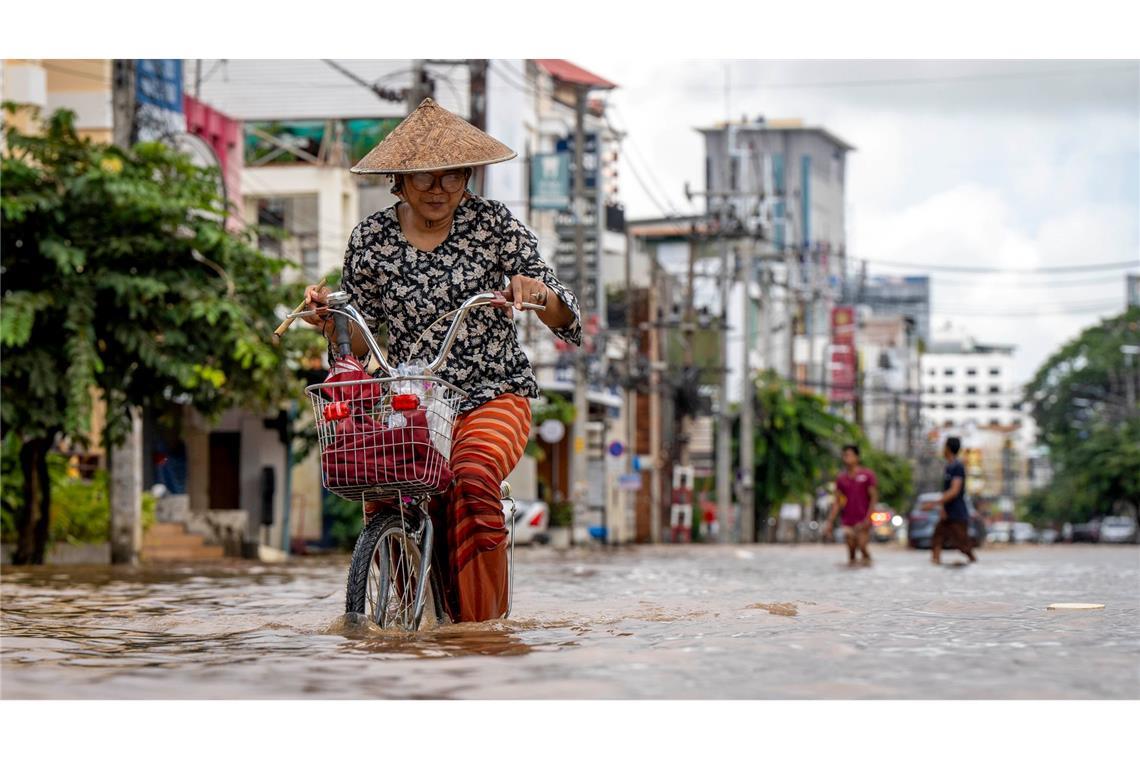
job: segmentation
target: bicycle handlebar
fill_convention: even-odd
[[[322,313],[331,313],[350,320],[360,328],[369,350],[377,360],[386,375],[397,375],[396,371],[388,362],[359,311],[351,305],[349,294],[343,291],[336,291],[328,295],[328,306],[323,309],[315,309],[294,314],[298,317]],[[427,373],[436,373],[446,360],[448,354],[457,337],[458,331],[467,314],[472,308],[488,304],[502,297],[492,292],[484,292],[469,297],[456,311],[456,315],[445,336],[437,357],[426,366]],[[544,311],[545,305],[523,302],[521,310]],[[346,345],[351,346],[342,337],[333,335],[342,351]],[[337,332],[341,329],[338,323]]]

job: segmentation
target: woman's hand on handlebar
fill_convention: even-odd
[[[521,311],[525,302],[544,306],[547,302],[549,291],[545,283],[540,280],[523,275],[513,275],[505,291],[495,291],[502,297],[502,301],[493,301],[491,305],[509,312],[513,308]]]
[[[327,286],[311,285],[306,287],[305,292],[305,301],[306,309],[314,309],[326,307],[328,296],[331,291]],[[310,324],[317,326],[321,326],[324,320],[320,315],[306,315],[300,318]]]

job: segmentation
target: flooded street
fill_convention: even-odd
[[[389,633],[347,622],[342,615],[346,557],[300,560],[286,566],[249,563],[138,568],[5,568],[2,580],[2,697],[13,698],[1140,698],[1140,551],[1137,547],[1069,546],[985,548],[976,566],[931,566],[927,553],[880,547],[870,568],[846,568],[841,547],[663,547],[560,552],[548,548],[518,551],[513,619],[503,622],[449,626],[415,635]],[[1104,602],[1097,612],[1048,612],[1049,602]],[[943,562],[960,561],[948,551]]]

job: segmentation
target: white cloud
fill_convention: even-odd
[[[825,127],[857,146],[848,163],[848,250],[853,256],[873,259],[1015,268],[1140,258],[1140,66],[1126,62],[1022,61],[736,61],[731,63],[731,116],[797,117]],[[690,211],[681,193],[684,182],[703,187],[703,139],[693,128],[725,118],[723,61],[582,60],[578,62],[621,85],[611,96],[620,117],[658,181],[640,172],[659,197],[666,196],[683,212]],[[1123,276],[1078,287],[1028,288],[1014,277],[935,274],[934,309],[997,314],[1079,302],[1123,300]],[[961,317],[960,322],[981,340],[1019,344],[1016,374],[1025,380],[1048,353],[1109,312],[1053,315],[1040,308],[1035,318]],[[919,78],[972,78],[924,85],[791,88],[787,84]],[[660,214],[624,166],[621,189],[631,217]],[[949,285],[951,278],[977,284]],[[1052,75],[1073,68],[1082,73]]]

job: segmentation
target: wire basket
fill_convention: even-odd
[[[321,459],[322,485],[332,493],[351,501],[369,501],[397,495],[408,497],[441,493],[451,482],[450,458],[453,428],[461,393],[450,385],[428,377],[401,377],[326,383],[310,386],[306,390],[312,402]]]

